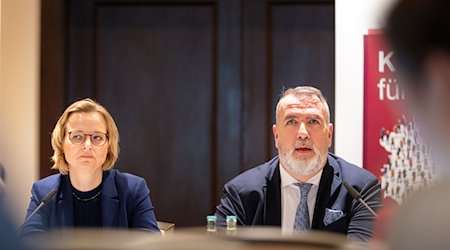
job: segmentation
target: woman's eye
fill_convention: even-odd
[[[80,135],[74,135],[73,134],[72,139],[77,140],[81,140],[82,138],[82,136]]]
[[[95,136],[95,134],[92,138],[97,141],[103,141],[103,138],[100,136]]]

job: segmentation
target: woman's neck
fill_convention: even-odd
[[[102,175],[103,171],[99,170],[101,171],[69,171],[69,176],[72,186],[78,190],[83,192],[90,191],[94,189],[100,185],[102,181]]]

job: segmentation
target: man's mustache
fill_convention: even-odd
[[[307,140],[297,140],[295,144],[294,145],[295,148],[304,147],[308,147],[314,149],[315,149],[315,148],[311,141]]]
[[[317,151],[315,145],[309,140],[297,140],[295,143],[293,148],[291,152],[292,154],[296,149],[300,148],[305,147],[309,148],[315,152],[313,153],[317,153]]]

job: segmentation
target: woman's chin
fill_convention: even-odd
[[[90,170],[101,169],[101,166],[97,166],[97,165],[90,162],[84,162],[82,163],[81,163],[75,166],[72,166],[72,170],[74,168],[81,170]]]

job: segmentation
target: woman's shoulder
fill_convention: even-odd
[[[116,184],[119,183],[119,184],[136,185],[142,185],[142,183],[146,183],[145,179],[136,175],[130,173],[122,172],[116,169],[112,169],[107,171],[106,170],[107,174],[106,178],[111,178],[115,180]]]
[[[103,188],[105,193],[112,194],[117,194],[121,197],[132,197],[144,195],[148,195],[149,190],[148,186],[145,180],[141,177],[128,173],[121,172],[117,170],[114,169],[105,171],[105,178],[103,184]]]
[[[49,187],[54,188],[55,186],[59,186],[61,179],[62,175],[58,173],[59,174],[54,174],[46,177],[39,180],[34,183],[34,186],[41,187]]]
[[[58,173],[59,174],[54,174],[39,180],[34,183],[32,188],[32,192],[34,193],[45,194],[49,192],[53,189],[55,188],[59,188],[61,181],[62,175]]]

